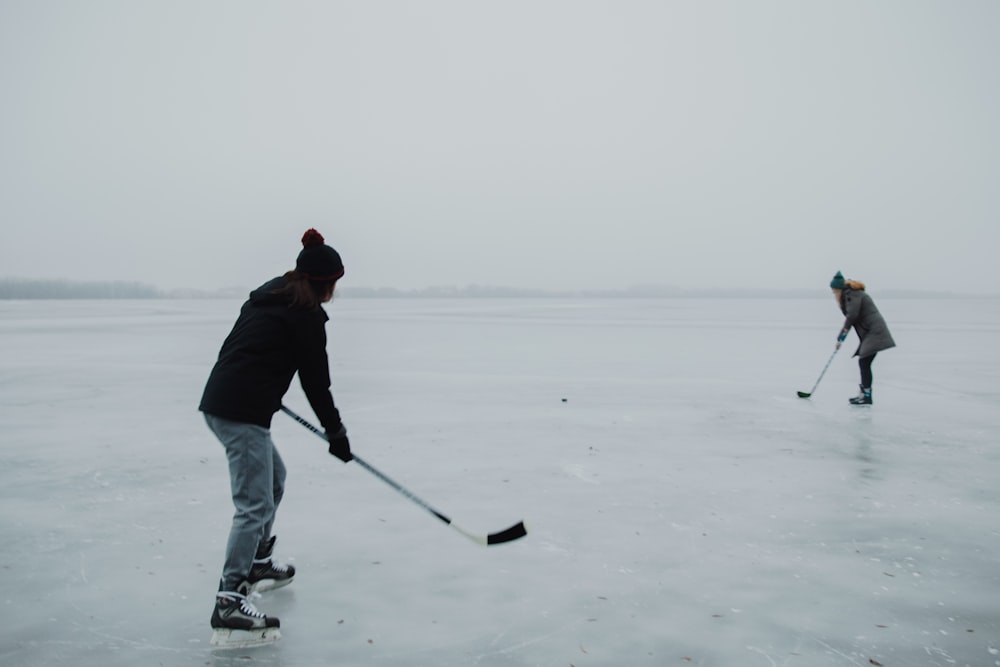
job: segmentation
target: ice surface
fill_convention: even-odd
[[[6,667],[154,665],[589,666],[1000,665],[1000,370],[998,301],[876,299],[900,346],[877,357],[873,408],[848,407],[858,381],[851,336],[808,401],[795,396],[811,388],[834,346],[841,317],[825,292],[814,300],[338,300],[330,306],[329,336],[335,393],[357,453],[462,525],[485,534],[524,519],[531,533],[518,542],[487,548],[472,543],[359,467],[332,459],[316,437],[282,414],[275,415],[273,435],[289,469],[287,493],[277,520],[277,555],[300,570],[294,584],[259,598],[258,608],[282,620],[283,639],[273,646],[239,652],[212,651],[208,626],[231,513],[225,456],[196,409],[203,383],[240,304],[234,301],[0,302],[0,569],[0,663]],[[315,419],[295,384],[287,404]]]

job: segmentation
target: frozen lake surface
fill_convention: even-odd
[[[278,556],[300,570],[294,584],[259,598],[258,608],[282,621],[283,640],[267,648],[213,652],[209,622],[231,513],[225,455],[196,410],[203,383],[238,310],[239,301],[0,302],[0,567],[2,571],[0,662],[4,667],[186,665],[542,666],[998,666],[1000,650],[1000,301],[984,299],[910,300],[876,298],[900,347],[877,356],[873,408],[847,406],[858,387],[853,333],[808,401],[795,396],[810,389],[831,353],[842,318],[825,292],[815,299],[511,300],[337,300],[327,310],[334,392],[357,453],[471,531],[486,533],[524,519],[530,534],[518,542],[487,548],[471,543],[358,466],[335,461],[315,436],[280,413],[274,417],[273,436],[290,472],[277,522]],[[315,422],[296,383],[285,403]]]

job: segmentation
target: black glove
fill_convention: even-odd
[[[346,463],[353,459],[350,449],[349,441],[347,435],[346,428],[341,424],[339,429],[335,431],[327,431],[326,436],[329,442],[329,453]]]

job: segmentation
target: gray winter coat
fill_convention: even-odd
[[[860,340],[860,344],[854,356],[866,357],[895,346],[895,342],[883,317],[875,305],[873,300],[864,290],[856,290],[846,287],[842,290],[841,301],[841,309],[846,317],[843,327],[844,331],[854,328]]]

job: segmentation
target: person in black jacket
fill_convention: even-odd
[[[839,307],[846,318],[838,337],[838,348],[853,327],[859,338],[859,346],[854,356],[858,356],[861,379],[859,395],[848,400],[853,405],[869,405],[873,404],[872,393],[873,376],[872,371],[872,364],[877,352],[892,348],[895,344],[885,320],[875,305],[873,300],[865,290],[865,285],[859,281],[846,279],[839,270],[829,284]]]
[[[296,372],[306,397],[329,438],[329,452],[346,463],[352,458],[346,430],[331,394],[325,328],[328,317],[321,305],[331,300],[336,283],[345,274],[341,257],[315,229],[308,229],[302,239],[303,248],[297,258],[295,269],[271,280],[251,292],[222,347],[204,389],[199,407],[208,425],[225,448],[229,465],[232,497],[235,509],[211,625],[215,630],[212,643],[226,643],[236,629],[252,637],[241,637],[242,646],[279,637],[279,619],[261,614],[249,600],[250,592],[286,585],[293,580],[295,568],[276,564],[272,558],[275,539],[271,534],[276,511],[283,494],[286,469],[270,437],[270,425]]]

